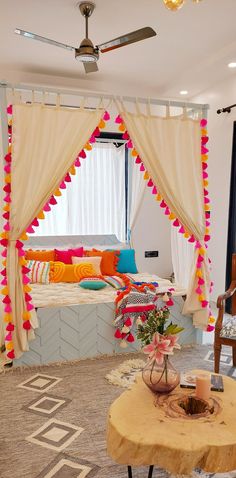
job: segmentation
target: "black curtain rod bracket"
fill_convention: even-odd
[[[228,106],[217,110],[217,114],[226,113],[224,112],[230,113],[232,108],[236,107],[236,104],[235,104]]]

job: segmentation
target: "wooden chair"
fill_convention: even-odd
[[[214,369],[215,373],[219,373],[220,357],[222,345],[232,346],[233,362],[233,366],[236,367],[236,337],[232,338],[223,336],[220,335],[222,330],[224,313],[225,309],[225,300],[231,297],[232,304],[231,309],[231,314],[236,323],[236,252],[232,256],[231,283],[228,290],[223,294],[218,297],[217,301],[218,315],[215,328],[214,347]]]

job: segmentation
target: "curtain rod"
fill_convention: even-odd
[[[91,91],[71,90],[55,89],[51,88],[28,85],[23,85],[0,82],[0,88],[8,88],[22,91],[21,90],[38,92],[64,95],[79,96],[91,98],[103,99],[116,100],[122,99],[124,101],[134,103],[137,101],[143,104],[147,104],[149,103],[155,105],[163,106],[182,107],[186,107],[198,110],[209,110],[209,104],[199,104],[188,102],[172,100],[167,100],[148,98],[144,98],[127,96],[115,95],[104,93],[99,93]]]

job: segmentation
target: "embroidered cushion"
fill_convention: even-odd
[[[94,257],[99,256],[102,258],[101,263],[101,271],[102,275],[109,275],[111,276],[116,275],[116,265],[118,261],[117,253],[119,253],[119,251],[113,252],[115,251],[101,251],[93,249],[92,251],[86,251],[87,258],[88,257]]]
[[[99,290],[107,286],[106,282],[104,280],[97,278],[90,277],[92,278],[88,278],[81,280],[78,285],[85,289],[98,290]]]
[[[224,320],[222,330],[221,328],[220,336],[226,338],[235,339],[236,341],[236,317],[231,317]]]
[[[117,290],[121,289],[121,288],[125,287],[126,283],[125,285],[124,279],[123,281],[122,278],[118,276],[104,276],[104,279],[106,282]]]
[[[76,257],[72,256],[72,263],[74,264],[78,264],[82,263],[87,262],[92,264],[96,273],[96,275],[101,275],[101,269],[100,267],[102,258],[100,257]]]
[[[28,260],[27,262],[27,266],[30,270],[29,274],[28,274],[31,283],[34,283],[49,284],[50,268],[50,262],[37,261],[33,260]]]
[[[36,250],[28,249],[27,251],[26,249],[25,256],[26,260],[31,260],[48,262],[56,260],[55,259],[55,254],[54,250]]]
[[[119,273],[134,273],[132,274],[138,273],[138,272],[135,260],[135,250],[133,249],[122,249],[124,250],[120,250],[118,261],[117,270]]]
[[[96,276],[96,273],[91,263],[86,262],[79,264],[65,264],[61,262],[55,262],[51,263],[50,274],[50,281],[55,283],[62,282],[79,282],[82,278]]]

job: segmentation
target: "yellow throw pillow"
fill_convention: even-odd
[[[91,263],[87,262],[80,264],[65,264],[61,262],[52,262],[50,269],[50,282],[58,283],[59,282],[78,282],[82,279],[86,277],[91,277],[96,276],[96,272],[93,267]]]

